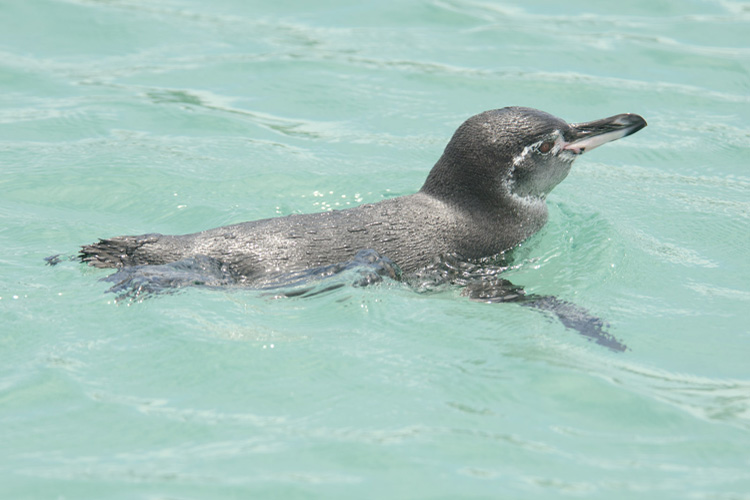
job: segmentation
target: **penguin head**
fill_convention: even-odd
[[[519,197],[544,199],[549,192],[567,176],[577,155],[573,152],[565,149],[566,141],[565,136],[570,134],[570,127],[565,121],[544,112],[528,108],[513,107],[490,112],[485,126],[491,130],[489,141],[500,145],[503,150],[502,164],[492,172],[500,190]]]
[[[639,115],[625,114],[581,124],[569,124],[557,117],[535,109],[520,107],[508,107],[482,113],[469,118],[457,129],[439,161],[430,173],[422,191],[454,204],[460,203],[495,207],[505,205],[510,201],[543,202],[548,193],[567,176],[574,160],[581,154],[607,142],[629,135],[646,126],[646,122]]]

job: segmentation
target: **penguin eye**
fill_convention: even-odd
[[[538,147],[538,151],[543,154],[549,153],[552,149],[554,145],[554,142],[550,141],[548,141],[543,143]]]

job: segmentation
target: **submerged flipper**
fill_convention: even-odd
[[[600,318],[594,316],[584,308],[570,302],[548,295],[526,294],[523,288],[503,279],[495,278],[490,280],[480,281],[467,284],[464,294],[473,300],[492,303],[510,302],[542,311],[554,315],[565,327],[576,331],[585,337],[597,343],[614,351],[622,352],[627,350],[627,347],[605,329],[608,325]]]
[[[554,296],[531,294],[527,294],[523,288],[499,276],[510,268],[513,257],[511,253],[471,262],[452,255],[443,256],[427,268],[405,279],[419,291],[427,292],[442,288],[446,284],[462,286],[464,295],[475,301],[493,303],[513,303],[538,310],[555,317],[566,327],[575,331],[598,344],[618,352],[626,351],[627,347],[606,330],[608,325],[600,318],[593,315],[584,308]]]
[[[604,329],[609,326],[600,318],[594,316],[584,308],[553,296],[532,295],[526,296],[526,300],[520,302],[521,305],[554,314],[566,328],[575,330],[585,337],[597,343],[614,351],[623,352],[628,350],[627,346]]]

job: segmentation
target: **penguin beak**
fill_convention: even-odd
[[[571,124],[571,129],[565,135],[566,142],[562,149],[578,154],[589,151],[601,145],[630,135],[645,127],[647,123],[642,117],[636,114],[620,114],[610,117],[585,123]]]

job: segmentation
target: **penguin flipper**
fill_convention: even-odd
[[[473,300],[492,303],[511,302],[554,315],[565,327],[576,331],[585,337],[613,351],[621,352],[628,351],[628,347],[606,330],[608,326],[604,320],[593,315],[584,308],[575,304],[550,295],[526,294],[523,287],[515,285],[507,280],[498,278],[491,280],[472,283],[467,284],[464,294]]]

